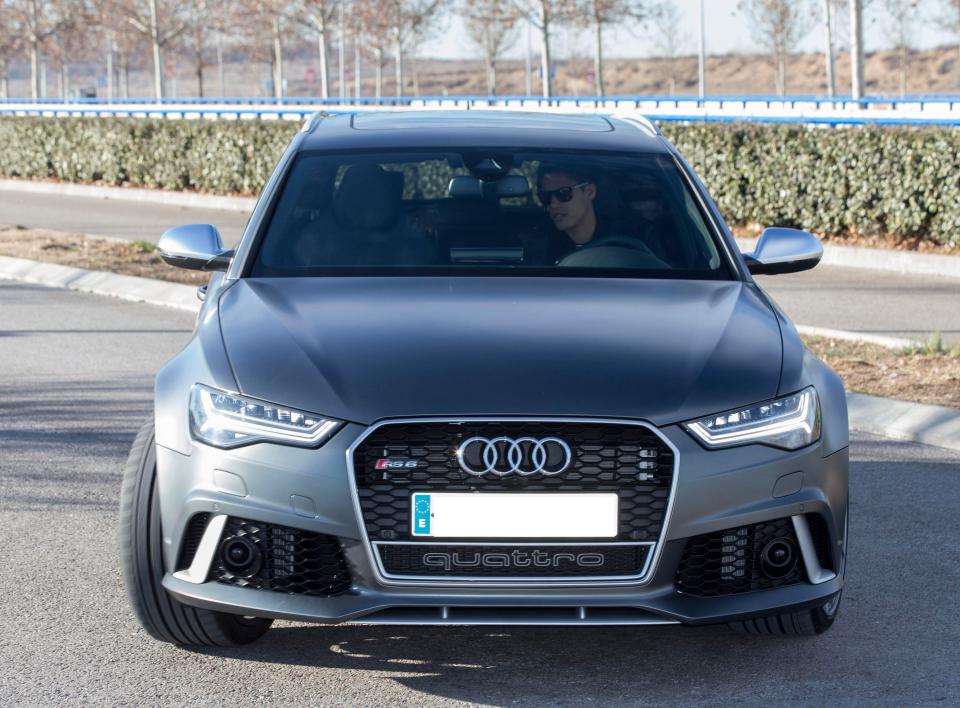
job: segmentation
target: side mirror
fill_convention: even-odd
[[[169,265],[187,269],[207,271],[227,271],[234,253],[232,250],[224,249],[221,237],[217,229],[209,224],[188,224],[169,229],[161,237],[158,244],[158,251],[162,259]]]
[[[743,255],[750,273],[758,275],[767,275],[797,272],[810,269],[816,266],[822,258],[823,248],[819,240],[808,232],[786,228],[768,228],[763,231],[754,251]]]

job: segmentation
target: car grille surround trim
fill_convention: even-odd
[[[564,417],[496,416],[464,416],[460,417],[428,417],[384,419],[373,424],[361,433],[346,450],[348,481],[352,495],[356,521],[376,581],[385,586],[474,587],[506,587],[513,588],[643,586],[650,583],[654,576],[665,544],[673,511],[678,480],[680,454],[678,449],[663,433],[650,423],[637,419]],[[473,424],[482,423],[505,424],[523,423],[538,424],[583,424],[631,426],[646,429],[671,451],[673,460],[671,481],[657,539],[649,544],[653,547],[646,555],[643,572],[636,575],[611,578],[577,578],[533,579],[529,578],[491,579],[486,578],[454,579],[444,576],[425,577],[395,576],[386,572],[380,561],[380,555],[368,533],[361,504],[354,461],[356,451],[371,435],[384,426],[412,424]],[[599,545],[579,540],[566,540],[563,545]],[[476,541],[477,545],[495,545],[490,542]],[[452,540],[449,545],[465,545]]]

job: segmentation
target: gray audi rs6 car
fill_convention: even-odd
[[[165,232],[158,249],[171,265],[213,272],[192,339],[156,376],[154,418],[139,432],[124,474],[121,515],[124,578],[136,616],[152,637],[183,645],[236,645],[256,640],[277,617],[321,623],[627,625],[726,623],[743,632],[800,635],[820,634],[835,622],[844,578],[848,498],[848,426],[843,383],[804,347],[794,326],[751,275],[787,273],[816,266],[823,251],[814,236],[789,229],[768,228],[751,254],[742,254],[699,178],[654,126],[642,118],[450,111],[319,115],[308,121],[279,161],[236,248],[227,250],[211,225],[186,225]]]

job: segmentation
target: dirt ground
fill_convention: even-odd
[[[804,339],[810,348],[840,374],[849,390],[887,397],[960,408],[960,347],[947,351],[936,343],[910,351],[893,350],[875,345],[812,337]],[[0,226],[0,255],[15,257],[196,285],[204,284],[210,278],[208,274],[174,268],[165,264],[156,253],[152,244],[144,242],[128,242],[111,239],[12,226]]]
[[[946,351],[937,346],[920,347],[912,351],[894,350],[872,344],[851,342],[815,337],[804,337],[805,344],[842,377],[848,391],[857,392],[930,404],[960,408],[960,347]]]
[[[170,267],[163,262],[150,243],[141,241],[130,242],[113,239],[14,226],[0,225],[0,255],[35,260],[88,269],[109,271],[129,275],[152,278],[187,284],[202,285],[209,279],[209,274]]]

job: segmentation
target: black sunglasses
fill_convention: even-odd
[[[582,182],[571,186],[567,186],[553,190],[538,190],[538,197],[543,206],[549,206],[555,197],[561,203],[568,203],[573,197],[573,190],[579,188],[586,186],[590,182]]]

